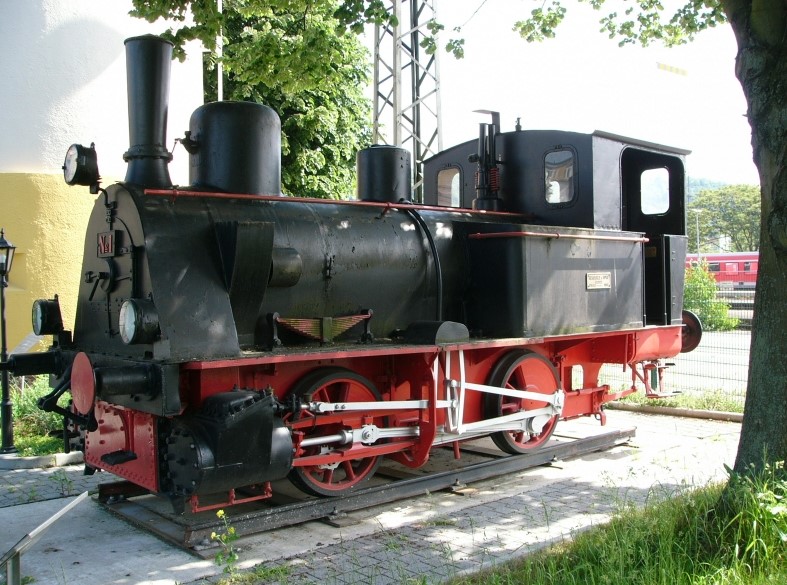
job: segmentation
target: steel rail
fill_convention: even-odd
[[[422,495],[427,491],[433,492],[521,471],[557,460],[570,459],[623,444],[636,435],[635,427],[602,433],[591,437],[551,443],[532,453],[513,456],[501,453],[496,457],[484,449],[490,460],[424,476],[404,474],[405,479],[397,479],[385,484],[361,489],[341,497],[292,499],[270,507],[234,515],[231,509],[227,511],[227,517],[239,536],[255,534],[315,520],[328,520],[349,512]],[[204,558],[213,558],[216,544],[211,542],[210,535],[225,529],[221,520],[188,522],[189,516],[165,515],[132,500],[124,498],[102,498],[100,490],[99,499],[109,510],[135,525],[145,529],[174,544]],[[377,476],[383,476],[385,471],[379,470]],[[471,452],[475,452],[474,446],[467,446]]]

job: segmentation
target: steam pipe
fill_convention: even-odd
[[[473,209],[487,211],[498,211],[502,209],[501,200],[497,197],[498,181],[495,141],[497,132],[497,125],[480,123],[479,128],[479,135],[477,149],[477,154],[471,155],[469,162],[477,162],[476,197],[473,203]]]

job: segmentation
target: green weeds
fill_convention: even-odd
[[[15,382],[10,386],[10,396],[13,406],[14,444],[21,456],[45,455],[61,452],[63,448],[62,430],[63,426],[62,417],[55,413],[42,411],[37,406],[38,399],[49,393],[48,378],[44,376],[37,376],[34,381],[23,388]]]
[[[719,412],[743,413],[744,403],[743,398],[717,390],[715,391],[704,391],[700,393],[692,393],[678,394],[664,398],[648,398],[641,392],[637,392],[620,399],[623,403],[672,408],[680,408],[692,410],[705,410]]]
[[[48,478],[57,485],[63,497],[70,496],[74,490],[74,482],[65,470],[61,468],[57,470]]]
[[[224,530],[220,533],[215,532],[211,533],[211,539],[219,544],[220,549],[214,557],[216,565],[221,567],[226,577],[218,581],[216,585],[251,585],[259,583],[286,583],[290,574],[290,567],[283,565],[271,567],[260,565],[247,572],[241,572],[238,566],[239,558],[238,554],[239,550],[235,544],[239,537],[236,532],[236,528],[232,526],[223,509],[219,509],[215,515],[223,522]]]
[[[223,523],[224,527],[224,531],[220,533],[212,532],[211,539],[219,544],[220,548],[219,552],[215,556],[215,561],[218,566],[223,568],[223,572],[231,576],[235,574],[237,570],[238,555],[233,543],[238,539],[235,528],[231,526],[223,509],[216,511],[216,515]]]

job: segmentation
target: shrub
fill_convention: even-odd
[[[14,445],[22,456],[56,453],[63,450],[63,442],[62,438],[63,420],[59,414],[43,411],[38,408],[37,403],[39,398],[49,393],[48,376],[39,376],[30,384],[26,384],[24,388],[15,383],[10,387],[10,396],[12,403],[14,430]]]
[[[784,566],[787,559],[787,504],[784,499],[787,495],[787,478],[783,461],[770,464],[766,463],[762,469],[756,471],[753,466],[749,473],[736,475],[731,473],[727,501],[734,503],[731,507],[735,514],[721,532],[720,548],[727,548],[741,563],[755,571],[773,564]]]
[[[726,331],[734,329],[738,324],[738,320],[729,316],[729,305],[716,297],[717,288],[715,278],[708,270],[707,263],[703,261],[698,264],[686,269],[684,292],[684,309],[694,312],[699,318],[705,330],[712,331]]]

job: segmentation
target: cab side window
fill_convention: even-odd
[[[439,206],[456,207],[460,207],[461,203],[461,169],[458,167],[449,167],[439,171],[437,177],[437,202]]]
[[[576,192],[575,179],[576,158],[573,151],[569,149],[560,149],[545,153],[544,161],[545,191],[546,203],[551,204],[565,204],[573,201]]]
[[[665,168],[654,168],[643,171],[640,178],[641,192],[641,212],[646,215],[657,215],[669,212],[669,171]]]

